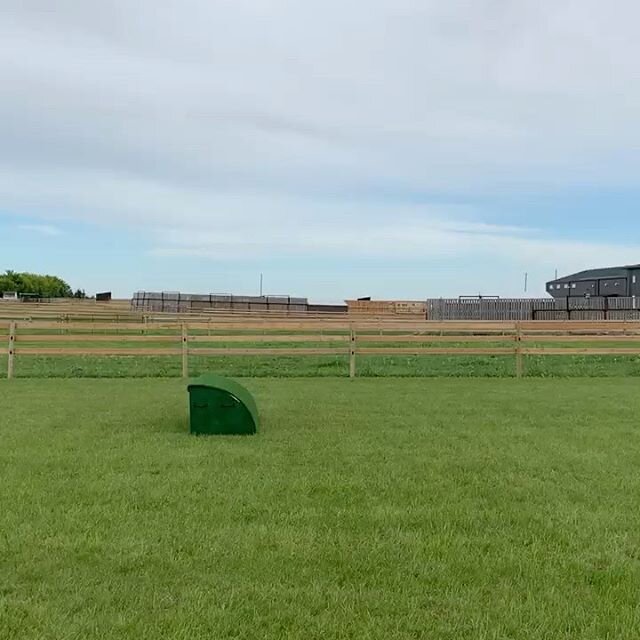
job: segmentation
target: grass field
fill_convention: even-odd
[[[83,378],[134,378],[181,377],[181,359],[176,356],[47,356],[23,355],[16,359],[15,376],[26,378]],[[514,356],[468,356],[464,355],[390,356],[357,356],[357,373],[359,377],[511,377],[515,375]],[[213,370],[223,375],[238,377],[347,377],[349,372],[348,355],[326,356],[193,356],[189,358],[191,375]],[[557,377],[640,377],[640,356],[626,355],[584,356],[578,355],[556,356],[525,356],[525,375],[536,378]],[[6,355],[0,355],[0,377],[6,372]]]
[[[187,436],[186,392],[180,380],[1,380],[0,447],[2,530],[0,534],[0,638],[25,640],[202,638],[281,639],[588,639],[640,637],[640,403],[639,382],[632,379],[511,380],[507,379],[361,379],[247,379],[245,383],[256,395],[264,423],[258,436],[245,438]]]

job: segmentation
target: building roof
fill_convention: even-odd
[[[626,277],[629,269],[640,269],[640,264],[634,264],[636,265],[631,265],[594,269],[586,270],[562,277],[553,281],[566,281],[571,280],[576,281],[596,279],[609,278]]]

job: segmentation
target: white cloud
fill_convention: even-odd
[[[640,53],[635,31],[640,9],[631,1],[603,5],[595,0],[497,2],[493,0],[401,2],[374,0],[366,5],[314,1],[296,4],[284,0],[265,3],[189,1],[163,3],[163,10],[149,0],[137,4],[88,2],[78,15],[77,3],[57,4],[57,11],[28,11],[21,2],[4,15],[0,31],[0,71],[3,81],[2,118],[8,137],[23,145],[4,144],[0,159],[28,164],[116,170],[188,184],[193,181],[260,187],[267,182],[289,192],[300,181],[330,191],[335,181],[348,185],[377,180],[418,188],[496,186],[525,180],[537,184],[579,180],[629,181],[638,166],[611,166],[609,156],[640,141],[636,115],[640,97],[634,62]]]
[[[592,264],[596,255],[599,265],[638,261],[637,248],[630,244],[553,238],[546,229],[484,223],[470,207],[443,205],[394,205],[343,199],[333,200],[285,196],[275,193],[212,192],[206,189],[191,189],[95,172],[78,172],[76,185],[65,172],[35,175],[35,182],[21,181],[17,175],[9,175],[4,183],[0,174],[0,189],[5,189],[5,202],[18,201],[22,192],[30,193],[30,206],[55,219],[61,215],[88,222],[130,227],[147,240],[151,256],[171,258],[195,257],[227,262],[232,265],[258,260],[265,264],[272,258],[288,258],[303,263],[314,260],[330,261],[373,260],[392,269],[395,263],[427,261],[436,268],[471,260],[475,264],[473,272],[457,275],[466,283],[491,279],[504,296],[513,285],[513,273],[529,272],[532,283],[543,284],[558,266],[563,273],[578,270]],[[441,294],[455,293],[463,285],[450,279]],[[49,230],[51,225],[38,225]]]
[[[44,224],[22,224],[17,226],[20,230],[45,236],[54,237],[62,235],[63,232],[57,227],[52,225]]]
[[[527,265],[543,269],[560,264],[566,270],[577,269],[592,262],[595,255],[601,263],[632,263],[638,260],[638,249],[632,244],[613,244],[601,242],[575,241],[549,238],[539,230],[472,223],[452,223],[433,218],[406,224],[383,223],[367,228],[348,222],[309,226],[302,226],[292,221],[292,228],[285,231],[263,227],[231,231],[223,228],[216,230],[210,225],[203,229],[176,227],[158,229],[154,235],[155,248],[151,253],[161,256],[195,256],[236,261],[246,260],[248,256],[265,259],[271,256],[323,257],[329,260],[341,257],[360,258],[378,258],[382,262],[392,260],[444,260],[475,259],[480,270],[490,261],[509,261],[523,270]]]
[[[185,255],[237,259],[239,248],[250,246],[255,256],[376,256],[383,260],[430,255],[444,261],[478,257],[480,270],[498,259],[518,270],[530,262],[582,266],[586,263],[634,261],[632,247],[583,239],[559,240],[531,219],[528,230],[510,224],[486,225],[481,212],[468,204],[474,194],[590,185],[603,188],[636,186],[640,162],[640,85],[637,81],[639,4],[626,0],[603,3],[596,0],[474,0],[371,0],[367,3],[273,0],[220,0],[75,2],[64,0],[45,10],[36,2],[5,0],[0,28],[0,203],[13,214],[42,217],[41,234],[64,218],[146,232],[155,255]],[[417,193],[426,205],[380,204],[380,194]]]

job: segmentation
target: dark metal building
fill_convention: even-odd
[[[578,297],[631,297],[640,296],[640,264],[624,266],[586,270],[548,282],[546,287],[547,293],[555,298]]]

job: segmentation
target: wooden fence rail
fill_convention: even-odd
[[[362,356],[513,356],[514,374],[521,378],[525,372],[525,357],[532,355],[640,355],[640,322],[636,321],[429,322],[363,319],[353,323],[338,320],[298,319],[242,320],[234,319],[214,322],[152,323],[95,323],[88,327],[84,322],[18,321],[0,321],[0,339],[6,339],[7,378],[14,377],[18,359],[31,356],[101,356],[168,356],[181,358],[183,377],[189,376],[190,357],[196,356],[344,356],[351,378],[357,375],[356,358]]]

